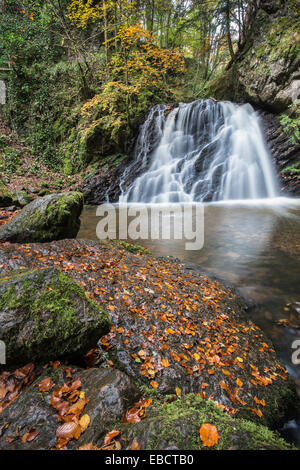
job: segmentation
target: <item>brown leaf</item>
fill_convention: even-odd
[[[29,431],[24,434],[21,440],[22,442],[23,443],[30,442],[34,440],[37,437],[38,433],[35,429],[36,428],[30,428]]]
[[[112,430],[111,432],[107,433],[104,439],[104,445],[108,445],[114,438],[115,437],[119,435],[120,433],[120,431],[116,430]]]
[[[58,427],[56,431],[56,436],[60,439],[68,440],[68,441],[75,437],[77,440],[79,437],[81,432],[81,428],[79,424],[73,421],[71,422],[65,423]]]
[[[137,441],[135,437],[133,441],[130,449],[133,450],[140,450],[141,448],[140,444]]]
[[[96,445],[95,447],[92,443],[88,443],[83,445],[77,449],[81,451],[94,450],[100,450]]]
[[[54,383],[49,376],[48,378],[46,378],[41,382],[40,382],[39,386],[39,390],[42,392],[46,392],[53,388],[55,384]]]

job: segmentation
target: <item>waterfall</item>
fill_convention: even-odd
[[[182,103],[173,109],[164,105],[154,106],[142,128],[137,141],[133,163],[124,174],[121,186],[122,192],[119,202],[167,203],[271,198],[277,196],[277,183],[269,152],[265,142],[258,115],[250,104],[238,105],[228,102],[218,102],[208,99],[186,104]],[[135,171],[138,175],[134,181],[126,185],[128,175]]]

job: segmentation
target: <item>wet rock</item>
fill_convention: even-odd
[[[42,242],[76,237],[80,227],[80,216],[83,206],[83,197],[81,193],[66,193],[49,195],[43,198],[38,198],[25,207],[20,213],[7,224],[0,228],[0,240],[20,243],[33,242],[37,241]]]
[[[13,197],[8,190],[5,184],[0,179],[0,207],[7,207],[11,206],[14,202],[14,198]]]
[[[139,397],[139,393],[132,381],[120,371],[105,368],[85,370],[75,367],[69,366],[68,370],[72,372],[72,378],[66,376],[66,370],[63,366],[56,369],[48,369],[30,386],[22,392],[18,399],[6,408],[0,416],[0,450],[41,450],[54,448],[57,444],[56,431],[61,424],[58,420],[58,411],[49,403],[53,392],[64,384],[79,378],[82,384],[80,390],[85,393],[85,397],[88,401],[82,413],[90,416],[90,424],[80,437],[78,441],[74,440],[70,441],[68,448],[75,449],[86,443],[100,441],[108,431],[110,426],[116,419],[120,419],[125,412]],[[46,378],[51,378],[54,385],[49,391],[41,392],[38,386]],[[29,429],[34,429],[37,434],[34,440],[23,443],[22,438]]]
[[[23,191],[19,192],[16,192],[14,195],[16,202],[21,206],[19,207],[24,207],[33,201],[33,197],[27,195],[27,193]]]
[[[56,266],[62,271],[69,274],[91,292],[100,306],[106,305],[113,324],[111,332],[101,339],[101,351],[109,355],[115,366],[145,387],[163,394],[175,394],[177,386],[181,393],[200,393],[203,398],[211,397],[218,402],[232,408],[238,416],[272,426],[284,417],[286,412],[297,400],[295,385],[289,378],[286,370],[277,358],[272,344],[260,329],[248,319],[241,300],[233,290],[195,270],[187,270],[184,265],[169,259],[156,259],[140,252],[132,253],[121,246],[93,242],[65,240],[48,244],[26,245],[26,253],[17,245],[0,245],[0,264],[7,273],[12,269],[35,266],[40,268],[51,265],[56,259]],[[62,252],[67,254],[67,261],[61,256]]]
[[[111,430],[111,426],[116,420],[120,420],[125,412],[138,401],[140,397],[140,393],[132,380],[127,375],[120,371],[115,369],[92,369],[84,372],[80,375],[82,386],[86,396],[89,400],[84,412],[88,414],[91,420],[91,424],[78,440],[78,444],[74,442],[70,443],[70,448],[76,448],[87,443],[92,442],[97,445],[101,445],[103,436]]]
[[[282,195],[300,196],[300,178],[299,174],[288,171],[285,169],[300,161],[300,144],[296,145],[291,142],[290,135],[284,131],[280,123],[280,116],[270,113],[259,108],[257,110],[260,115],[264,130],[266,139],[268,143],[275,166],[278,171],[278,178]]]
[[[110,329],[110,323],[106,314],[101,308],[85,295],[84,290],[69,277],[52,268],[48,269],[12,272],[9,276],[0,278],[0,339],[6,343],[6,359],[8,365],[25,362],[41,362],[62,357],[77,357],[83,354],[96,345],[98,339]]]
[[[12,206],[10,206],[6,208],[6,211],[9,212],[14,212],[20,209],[16,206],[14,205]]]
[[[30,186],[29,185],[28,190],[31,194],[36,194],[40,191],[38,189],[32,186]]]
[[[134,425],[128,425],[122,428],[122,437],[128,440],[127,449],[131,449],[134,441],[139,444],[142,450],[166,450],[170,449],[189,450],[286,450],[294,448],[277,435],[265,427],[245,420],[234,418],[218,407],[211,401],[205,401],[194,395],[186,395],[183,399],[164,404],[160,403],[153,407],[146,419]],[[208,424],[216,427],[219,438],[217,443],[211,447],[205,446],[200,436],[201,425]]]

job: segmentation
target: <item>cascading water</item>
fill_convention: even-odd
[[[133,164],[124,175],[120,202],[164,203],[272,198],[277,196],[277,188],[276,177],[260,125],[259,117],[250,104],[240,106],[229,102],[218,102],[208,99],[180,105],[170,111],[170,107],[159,105],[153,108],[141,130],[137,143]],[[134,170],[138,171],[139,175],[132,184],[126,187],[126,175]]]

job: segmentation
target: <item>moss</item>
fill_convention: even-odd
[[[282,174],[291,173],[295,175],[300,174],[300,162],[295,162],[297,163],[290,164],[284,168],[281,172]]]
[[[80,222],[79,218],[83,207],[83,195],[77,192],[50,196],[46,199],[37,200],[28,206],[10,222],[0,229],[0,239],[19,243],[34,242],[46,242],[68,238],[75,238],[80,228]]]
[[[65,355],[76,354],[89,345],[91,332],[89,328],[94,327],[95,345],[98,338],[108,330],[110,325],[109,317],[101,308],[85,295],[84,290],[70,278],[56,270],[48,269],[44,270],[15,272],[8,278],[3,278],[0,282],[0,309],[6,312],[14,312],[14,316],[20,316],[19,321],[13,322],[11,326],[6,329],[3,338],[7,344],[8,358],[12,360],[25,355],[29,360],[39,360],[49,354],[53,358]],[[86,312],[87,318],[85,322],[77,313],[82,309]],[[44,352],[44,347],[50,348]],[[30,331],[26,330],[30,324]]]
[[[4,183],[0,180],[0,207],[7,207],[13,204],[14,200],[13,196],[10,194],[7,188]]]
[[[209,448],[203,445],[199,431],[202,425],[206,423],[216,426],[219,436],[219,442],[210,449],[216,450],[237,449],[249,450],[268,449],[288,450],[293,448],[280,437],[278,433],[273,432],[264,426],[253,423],[243,419],[233,418],[223,411],[212,401],[203,399],[193,394],[188,394],[181,399],[177,399],[171,403],[158,401],[154,402],[146,420],[140,424],[133,426],[129,432],[129,438],[136,437],[137,441],[147,434],[147,450],[156,450],[165,448],[172,443],[181,450],[204,450]]]
[[[107,243],[116,245],[123,248],[127,251],[131,253],[139,253],[143,255],[151,255],[151,251],[147,249],[144,247],[126,242],[117,240],[119,241],[109,239],[107,242]]]

